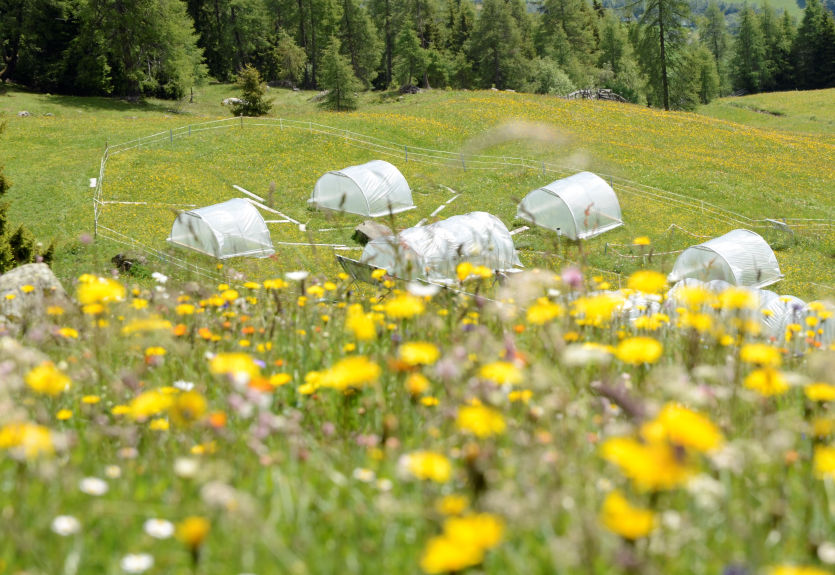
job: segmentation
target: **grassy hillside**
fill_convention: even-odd
[[[783,92],[750,95],[742,97],[721,98],[699,108],[698,113],[724,120],[770,130],[781,130],[833,136],[835,132],[835,89],[827,90]]]
[[[554,98],[501,92],[432,92],[402,97],[366,95],[359,111],[345,115],[320,111],[309,102],[310,94],[277,90],[273,116],[316,122],[392,142],[397,151],[384,157],[402,169],[413,187],[418,208],[394,222],[399,227],[414,224],[451,196],[448,187],[462,194],[442,216],[482,209],[494,213],[512,226],[516,202],[530,190],[561,176],[556,168],[585,169],[631,181],[639,187],[613,180],[621,200],[626,226],[585,244],[583,252],[540,229],[516,237],[526,265],[559,265],[546,252],[574,260],[583,257],[599,269],[627,274],[643,262],[630,256],[631,238],[648,235],[658,252],[672,252],[745,224],[699,208],[701,201],[749,218],[832,218],[835,213],[831,195],[835,179],[835,138],[830,134],[789,133],[695,115],[601,102],[568,102]],[[238,195],[230,186],[236,184],[264,196],[275,181],[277,208],[309,226],[307,234],[278,223],[272,228],[273,241],[350,244],[350,227],[361,218],[332,219],[307,209],[305,202],[317,178],[325,171],[378,157],[380,153],[348,139],[250,124],[243,128],[203,131],[116,154],[108,164],[104,199],[148,204],[108,204],[100,222],[163,251],[173,212],[181,204],[206,205]],[[88,178],[96,176],[104,145],[227,116],[219,100],[234,93],[232,87],[213,85],[198,92],[195,105],[149,102],[136,106],[104,99],[77,99],[28,94],[13,90],[0,99],[0,113],[10,120],[3,147],[8,175],[14,180],[12,218],[28,223],[44,241],[56,236],[62,242],[57,269],[70,276],[77,261],[106,263],[119,247],[103,244],[98,251],[82,245],[77,238],[92,231],[92,206]],[[775,247],[786,278],[777,290],[809,298],[825,295],[835,279],[832,263],[834,233],[831,227],[786,238],[763,230]],[[232,262],[258,276],[300,266],[333,270],[331,250],[279,246],[278,258],[257,265]],[[547,169],[482,169],[467,160],[477,154],[528,158]],[[454,161],[435,165],[418,162],[414,152],[407,163],[403,145],[455,152]],[[689,198],[694,204],[675,203],[641,186],[651,186]],[[646,263],[668,272],[675,253]],[[197,264],[210,270],[215,264],[198,258]],[[18,119],[15,112],[25,109],[34,115]]]

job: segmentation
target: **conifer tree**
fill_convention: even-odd
[[[398,87],[402,88],[417,82],[423,77],[427,64],[427,55],[425,50],[421,47],[419,38],[412,27],[404,26],[397,37],[393,74]]]
[[[382,51],[382,44],[378,36],[376,28],[365,7],[357,0],[341,0],[342,16],[340,20],[340,36],[343,53],[348,57],[357,78],[361,80],[367,89],[377,74],[377,70]]]
[[[758,16],[750,6],[745,5],[740,14],[740,28],[734,46],[734,51],[732,63],[735,88],[753,93],[760,91],[764,82],[766,73],[765,66],[765,49]]]
[[[730,80],[728,70],[728,63],[731,43],[731,39],[727,29],[726,17],[716,0],[710,0],[703,16],[699,23],[699,33],[702,44],[706,46],[714,58],[720,81],[720,87],[726,87],[722,91],[730,87]]]
[[[356,93],[363,86],[354,74],[350,61],[340,53],[341,44],[338,38],[333,37],[323,55],[320,82],[321,86],[328,92],[321,104],[325,108],[336,111],[353,110],[358,106]]]
[[[272,101],[266,98],[267,85],[262,81],[260,74],[257,69],[247,64],[237,76],[237,85],[241,91],[241,102],[232,105],[231,109],[234,116],[260,116],[269,113],[272,106]]]
[[[689,15],[689,5],[683,0],[645,0],[631,6],[634,8],[642,4],[644,11],[639,20],[642,28],[639,56],[645,73],[648,77],[650,91],[655,94],[654,101],[661,104],[666,110],[670,110],[670,77],[675,54],[684,44],[683,22]]]

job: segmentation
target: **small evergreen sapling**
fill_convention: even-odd
[[[262,81],[260,74],[257,69],[247,64],[238,74],[236,84],[241,90],[241,102],[232,105],[231,109],[235,116],[245,115],[246,116],[261,116],[267,114],[271,109],[273,100],[266,98],[267,85]]]

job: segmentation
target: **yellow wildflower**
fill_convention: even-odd
[[[780,566],[775,566],[768,571],[768,575],[832,575],[831,571],[824,570],[816,567],[810,566],[782,565]]]
[[[599,295],[581,297],[575,300],[572,304],[571,314],[579,325],[588,325],[599,327],[606,325],[610,322],[614,313],[623,305],[624,301],[622,297],[611,294],[597,294]]]
[[[770,345],[762,343],[745,344],[740,351],[740,360],[746,363],[755,364],[765,367],[771,367],[775,368],[781,366],[781,358],[780,351],[776,348]]]
[[[79,302],[84,306],[92,304],[100,304],[121,301],[125,298],[126,291],[123,285],[113,279],[90,276],[82,276],[86,281],[80,281],[77,292]]]
[[[149,425],[149,429],[153,431],[167,431],[170,426],[168,420],[160,418],[158,418],[150,421]]]
[[[27,459],[34,459],[40,456],[53,454],[54,448],[52,434],[48,428],[28,422],[19,422],[3,425],[0,429],[0,449],[7,449],[13,453],[18,453]]]
[[[63,327],[58,330],[58,334],[65,338],[70,339],[77,339],[79,334],[77,330],[69,327]]]
[[[147,318],[142,318],[133,320],[124,326],[121,331],[123,335],[130,335],[136,333],[141,333],[165,330],[170,330],[172,326],[171,322],[156,316],[152,316]]]
[[[427,342],[409,342],[401,345],[398,351],[398,358],[409,366],[428,365],[433,364],[438,358],[440,354],[438,348],[434,344]]]
[[[721,308],[731,310],[755,309],[758,304],[758,297],[754,291],[750,289],[742,287],[730,287],[719,294],[719,304]]]
[[[452,468],[450,461],[442,454],[430,451],[417,451],[407,455],[405,461],[405,467],[412,475],[419,479],[426,480],[430,480],[439,483],[446,483],[451,478]]]
[[[822,382],[816,382],[806,386],[804,390],[806,396],[809,400],[823,402],[835,400],[835,385]]]
[[[523,376],[522,372],[514,363],[503,361],[498,361],[483,365],[479,371],[479,376],[483,378],[494,382],[500,385],[508,384],[513,385],[520,384],[523,380]]]
[[[615,354],[622,362],[634,365],[639,365],[645,363],[654,363],[660,358],[663,351],[663,346],[658,340],[647,337],[640,336],[626,339],[620,342],[616,349]]]
[[[640,236],[633,239],[633,245],[642,246],[646,246],[651,244],[651,239],[647,236]]]
[[[559,317],[563,314],[563,308],[558,304],[552,302],[547,298],[542,297],[538,299],[533,305],[528,308],[526,316],[527,323],[535,325],[543,325]]]
[[[187,546],[193,550],[199,548],[203,543],[211,528],[209,520],[203,517],[195,516],[191,516],[178,523],[176,530],[176,537]]]
[[[835,480],[835,447],[825,446],[816,446],[814,452],[814,471],[816,476],[821,479],[829,478]]]
[[[469,507],[469,501],[467,497],[463,495],[456,495],[454,494],[445,496],[436,502],[435,507],[437,512],[443,515],[460,515]]]
[[[506,425],[505,421],[501,413],[494,409],[480,405],[472,405],[459,407],[456,423],[457,427],[461,430],[475,435],[480,438],[483,438],[501,434],[505,431]]]
[[[220,353],[214,356],[210,361],[209,369],[211,373],[219,375],[225,375],[232,378],[236,381],[243,381],[244,383],[259,376],[260,374],[260,368],[249,354],[232,352],[234,353]]]
[[[142,393],[134,398],[129,405],[130,411],[130,415],[135,419],[142,420],[166,411],[171,405],[173,401],[172,397],[157,390],[151,390]]]
[[[676,404],[667,403],[655,419],[644,424],[641,429],[642,436],[647,440],[653,442],[666,440],[680,446],[694,449],[701,452],[713,451],[722,445],[724,439],[721,432],[707,417]]]
[[[404,293],[388,301],[384,305],[384,312],[389,318],[396,319],[405,319],[420,315],[424,312],[425,306],[422,300],[408,293]]]
[[[655,529],[656,525],[655,513],[647,509],[633,507],[619,491],[612,491],[607,496],[604,502],[600,520],[607,529],[627,539],[634,540],[645,536]]]
[[[374,318],[374,314],[365,312],[361,304],[352,304],[348,309],[345,325],[347,330],[353,333],[354,337],[359,340],[364,341],[370,340],[376,338],[376,330]]]
[[[601,446],[601,454],[603,458],[618,466],[623,474],[632,481],[636,488],[646,491],[668,490],[673,489],[683,484],[695,474],[696,470],[674,447],[665,442],[643,443],[631,438],[616,437],[606,440]]]
[[[56,418],[59,420],[63,421],[67,420],[71,418],[73,414],[71,410],[67,409],[60,409],[56,414]]]
[[[405,386],[409,393],[414,396],[420,395],[430,388],[430,381],[423,375],[419,373],[413,373],[406,379]]]
[[[450,573],[462,571],[470,567],[477,565],[483,561],[484,551],[475,547],[464,547],[458,542],[444,536],[435,536],[428,541],[420,560],[420,567],[425,573],[430,574]]]
[[[69,377],[64,374],[50,361],[45,361],[28,372],[25,378],[25,383],[33,390],[38,393],[55,396],[61,393],[70,387],[71,381]]]
[[[649,294],[659,294],[665,292],[667,285],[667,280],[665,275],[659,272],[651,270],[639,270],[632,274],[628,279],[627,288]]]
[[[343,391],[349,388],[357,388],[374,383],[379,377],[381,370],[380,366],[363,356],[350,356],[341,360],[327,370],[321,373],[318,384],[322,387],[326,387]]]
[[[783,394],[790,388],[782,373],[772,368],[768,367],[754,370],[745,378],[743,383],[746,388],[754,390],[766,397]]]
[[[169,410],[169,417],[176,425],[185,426],[201,420],[206,413],[208,405],[206,399],[199,393],[195,391],[189,391],[178,395],[174,398]]]

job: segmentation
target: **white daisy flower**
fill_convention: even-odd
[[[95,477],[85,477],[79,483],[79,488],[83,493],[94,496],[100,496],[106,494],[109,488],[108,484],[102,479]]]
[[[120,565],[123,570],[128,573],[143,573],[152,567],[154,563],[153,557],[150,554],[143,553],[139,554],[129,554],[124,556],[121,560]]]
[[[72,516],[66,515],[61,515],[54,518],[51,525],[52,532],[65,537],[79,532],[81,528],[79,520]]]
[[[146,534],[156,539],[166,539],[171,537],[174,533],[175,528],[173,523],[164,519],[154,518],[145,521],[143,528]]]

